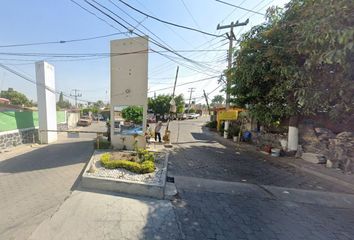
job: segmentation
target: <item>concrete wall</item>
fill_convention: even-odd
[[[69,129],[74,128],[77,126],[77,123],[80,118],[80,113],[78,112],[67,112],[67,125]]]
[[[148,66],[148,42],[147,38],[142,38],[138,37],[136,38],[131,38],[111,41],[111,53],[124,53],[137,52],[136,54],[118,55],[113,55],[111,58],[111,103],[111,138],[112,144],[115,148],[122,149],[124,144],[129,149],[133,149],[133,145],[135,141],[134,136],[124,135],[114,135],[114,127],[113,120],[114,106],[123,105],[138,105],[143,106],[143,129],[146,129],[147,101],[147,88]],[[138,143],[138,147],[145,147],[146,144],[144,135],[137,137]]]
[[[30,128],[26,129],[14,130],[0,133],[0,150],[8,149],[22,144],[30,143],[34,143],[38,142],[38,129],[34,128]]]

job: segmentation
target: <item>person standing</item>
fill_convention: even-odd
[[[157,141],[157,138],[160,143],[161,141],[161,132],[160,134],[162,126],[162,122],[160,121],[159,120],[155,127],[155,141]]]

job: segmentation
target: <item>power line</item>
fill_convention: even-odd
[[[150,42],[151,42],[157,46],[170,52],[174,54],[187,61],[197,65],[203,67],[202,65],[197,62],[182,55],[176,52],[172,49],[172,50],[158,42],[154,38],[150,37]],[[91,3],[87,0],[83,0],[89,5],[102,13],[129,31],[132,30],[130,29],[113,17],[96,6]],[[101,4],[94,0],[92,0],[92,1],[112,14],[117,17],[130,26],[133,27],[130,23],[125,20],[109,9]],[[142,38],[147,39],[147,37],[132,31],[134,34]],[[138,30],[142,33],[145,34],[142,31]],[[152,33],[155,37],[156,35]],[[162,54],[161,54],[159,55],[164,55]]]
[[[74,0],[69,0],[72,2],[82,9],[94,16],[99,19],[103,22],[104,22],[108,25],[117,30],[120,31],[120,30],[113,25],[111,24],[107,21],[99,16],[93,12],[84,7],[78,3]]]
[[[177,87],[186,85],[198,82],[200,82],[208,80],[219,77],[220,76],[212,76],[214,77],[210,77],[197,80],[184,83],[177,85],[176,86]],[[170,89],[174,87],[174,86],[169,86],[171,87],[167,87],[155,90],[152,90],[147,93],[149,93],[157,91],[160,91]]]
[[[14,44],[6,45],[0,45],[0,48],[16,47],[31,46],[39,45],[56,44],[63,44],[73,42],[87,41],[92,40],[109,37],[119,35],[127,33],[125,32],[119,32],[121,33],[116,33],[104,35],[91,37],[75,39],[67,40],[52,41],[33,43]]]
[[[161,48],[167,50],[184,59],[185,60],[190,62],[194,64],[200,65],[200,64],[177,53],[173,52],[173,50],[169,49],[161,44],[157,42],[152,37],[150,41],[151,42]],[[97,7],[86,0],[85,1],[85,2],[112,20],[117,23],[124,28],[129,31],[131,30],[123,24],[121,23],[116,19],[107,13]],[[195,69],[190,66],[186,65],[184,65],[176,60],[172,59],[167,55],[160,53],[159,54],[180,65],[182,65],[192,70],[197,72],[204,73],[205,71]],[[84,10],[88,12],[98,18],[101,19],[100,17],[84,7],[83,7],[79,4],[73,0],[71,0],[71,1],[80,6]],[[112,13],[119,18],[132,27],[134,27],[129,23],[110,10],[100,4],[96,3],[107,10]],[[135,33],[137,32],[131,32],[138,36],[145,39],[148,37]],[[141,32],[144,34],[146,33]]]
[[[248,9],[232,4],[219,0],[214,0],[216,1],[230,6],[240,9],[250,12],[264,16],[264,14],[263,14],[259,12],[258,12]]]
[[[28,77],[12,69],[5,65],[0,63],[0,67],[10,72],[27,81],[31,83],[36,85],[37,86],[41,86],[48,90],[49,91],[55,94],[59,94],[63,91],[55,91],[54,89],[50,88],[44,84],[39,83]],[[63,93],[63,96],[73,99],[71,96]],[[91,101],[83,100],[79,100],[79,101],[86,102],[93,102]]]
[[[4,55],[23,56],[36,56],[55,57],[89,57],[106,56],[108,57],[133,54],[145,54],[146,52],[151,53],[168,53],[172,51],[164,50],[154,50],[150,48],[148,51],[138,51],[132,52],[110,53],[36,53],[26,52],[28,53],[20,52],[0,52],[0,55]],[[173,50],[176,52],[182,52],[180,53],[189,52],[222,52],[226,50],[218,49],[190,49],[192,50],[186,49],[182,49],[180,50]]]
[[[190,16],[194,23],[198,28],[201,28],[195,19],[193,15],[189,9],[184,1],[185,0],[181,0],[182,3],[184,7]]]
[[[77,103],[78,97],[82,97],[82,95],[79,89],[72,89],[71,93],[70,92],[70,96],[74,97],[75,101],[75,106],[77,109]],[[74,93],[73,95],[72,93],[73,91]]]
[[[136,8],[121,0],[117,0],[119,1],[128,7],[141,14],[160,22],[173,26],[189,30],[201,33],[207,35],[215,37],[220,37],[223,35],[217,35],[210,33],[197,29],[190,27],[181,25],[167,21],[161,19],[148,14]]]

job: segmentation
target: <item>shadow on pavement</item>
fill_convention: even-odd
[[[228,181],[253,183],[259,185],[270,185],[282,187],[297,188],[301,189],[349,193],[349,190],[320,178],[310,175],[305,174],[293,167],[280,164],[273,161],[269,161],[263,158],[262,155],[252,154],[245,151],[237,150],[235,146],[232,142],[225,144],[219,142],[208,132],[201,133],[190,133],[196,141],[183,142],[175,145],[170,155],[169,164],[169,171],[171,175],[180,176],[186,176]]]
[[[108,211],[112,211],[117,213],[116,222],[119,222],[120,236],[115,236],[119,239],[162,239],[177,240],[182,239],[181,234],[174,209],[170,201],[132,195],[121,193],[84,188],[80,187],[76,190],[83,192],[93,193],[111,196],[109,203],[114,201],[114,205],[109,205],[109,208],[100,210],[103,212]],[[130,232],[132,227],[123,227],[128,224],[134,226],[134,232]],[[112,220],[106,223],[109,225],[114,221]],[[104,215],[100,216],[97,217],[104,219]]]
[[[59,143],[51,144],[45,147],[34,150],[30,152],[19,155],[0,162],[0,173],[17,173],[31,171],[54,168],[63,166],[72,165],[79,163],[83,163],[88,161],[90,154],[92,154],[93,148],[92,140],[85,141],[80,141],[63,143]]]

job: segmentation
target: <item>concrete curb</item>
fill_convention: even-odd
[[[251,152],[252,154],[256,154],[265,158],[269,161],[282,165],[286,166],[290,166],[295,168],[301,171],[323,179],[342,186],[351,190],[354,191],[354,183],[344,180],[339,177],[335,176],[331,176],[331,173],[324,173],[317,169],[313,169],[307,164],[296,163],[288,161],[283,161],[290,158],[275,158],[267,155],[262,154],[254,149],[253,145],[242,146],[220,136],[215,132],[211,131],[204,126],[202,130],[207,132],[211,135],[216,138],[216,140],[222,144],[232,147],[238,146],[242,149],[239,149],[247,152]],[[297,162],[302,161],[301,159],[291,159]],[[280,159],[285,159],[281,161]],[[341,176],[344,177],[346,176]]]
[[[209,179],[181,176],[175,176],[177,188],[181,190],[185,190],[193,192],[207,192],[228,194],[236,196],[245,196],[260,199],[269,199],[289,202],[320,205],[328,207],[347,208],[354,209],[354,194],[339,193],[335,193],[312,190],[307,190],[265,185],[261,185],[250,183],[232,182]]]

